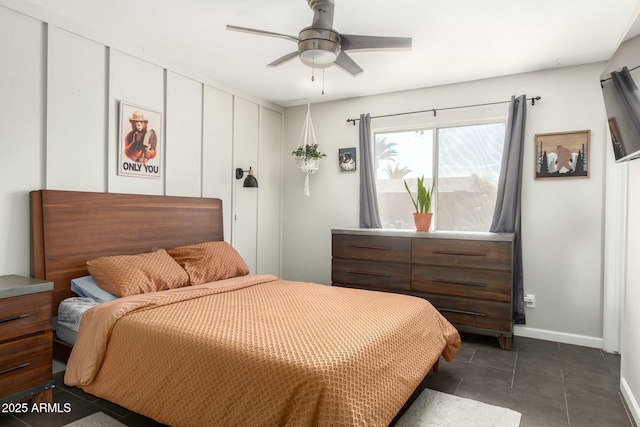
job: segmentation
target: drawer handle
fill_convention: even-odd
[[[444,251],[433,251],[434,254],[450,255],[461,256],[482,257],[487,256],[487,254],[485,253],[464,252]]]
[[[433,280],[433,282],[437,283],[452,284],[468,286],[477,287],[486,287],[486,284],[482,283],[468,282],[464,282],[449,280]]]
[[[463,314],[481,317],[485,317],[487,315],[483,313],[482,313],[466,311],[461,310],[451,309],[436,307],[437,310],[443,312],[448,312],[452,313]]]
[[[369,249],[380,250],[391,250],[391,248],[389,247],[375,246],[365,245],[361,245],[349,244],[346,246],[353,248]]]
[[[24,318],[29,317],[29,314],[22,314],[17,316],[1,319],[0,320],[0,324],[12,321],[19,320]]]
[[[352,274],[361,275],[372,276],[390,278],[391,276],[392,275],[385,274],[368,272],[360,271],[347,271],[347,273]]]
[[[28,367],[31,364],[29,363],[28,362],[21,365],[17,366],[1,371],[0,370],[0,375],[3,375],[16,370]]]

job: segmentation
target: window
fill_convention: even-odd
[[[376,132],[374,136],[376,180],[379,210],[383,228],[415,228],[412,214],[415,210],[404,186],[405,179],[415,198],[416,180],[423,175],[428,189],[433,183],[433,178],[437,177],[432,205],[435,229],[451,231],[488,231],[493,217],[504,142],[505,124],[501,122],[450,127],[441,127],[396,131]]]

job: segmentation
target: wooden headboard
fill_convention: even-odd
[[[31,206],[31,273],[33,277],[54,282],[53,301],[53,316],[57,315],[58,304],[64,299],[76,295],[70,291],[70,279],[88,275],[86,261],[101,256],[142,253],[161,248],[169,249],[183,245],[223,240],[222,203],[221,199],[104,193],[46,190],[30,192]]]

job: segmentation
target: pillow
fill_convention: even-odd
[[[222,241],[213,241],[198,244],[178,247],[167,252],[184,268],[184,270],[188,273],[191,285],[197,285],[201,284],[249,274],[249,268],[243,259],[235,249],[226,242]]]
[[[91,298],[100,302],[104,302],[116,299],[118,297],[104,290],[99,287],[92,276],[87,276],[83,277],[77,278],[71,280],[71,290],[81,297],[86,297]]]
[[[189,276],[163,248],[155,252],[132,255],[125,255],[101,257],[86,262],[89,272],[94,278],[100,288],[119,297],[166,290],[189,285]]]

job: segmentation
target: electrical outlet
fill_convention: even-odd
[[[535,308],[535,295],[525,295],[524,300],[526,307],[531,308]]]

